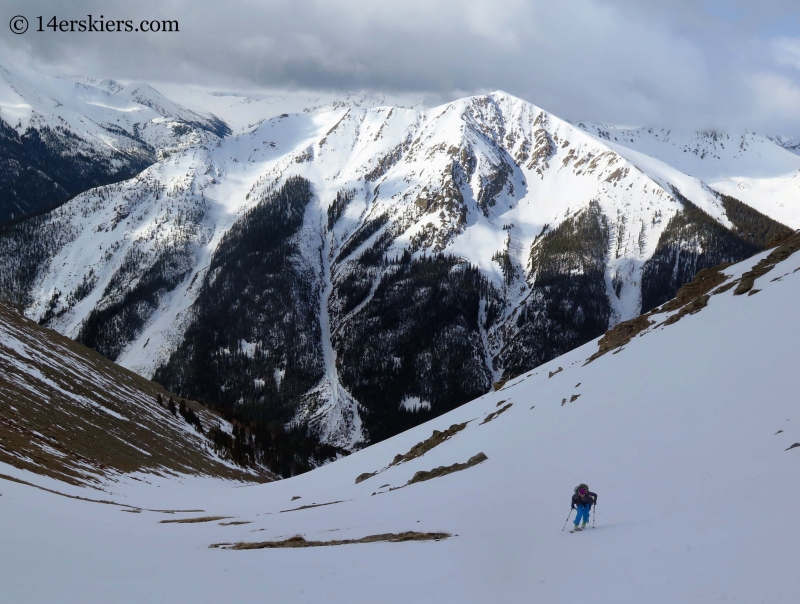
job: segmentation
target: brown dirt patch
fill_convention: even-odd
[[[444,431],[433,430],[432,435],[427,439],[415,445],[405,454],[396,456],[390,465],[390,467],[422,456],[429,451],[448,440],[467,427],[468,422],[463,423],[452,425]]]
[[[508,403],[502,408],[487,415],[480,425],[488,423],[507,410],[514,404],[512,403]]]
[[[744,273],[738,285],[734,291],[734,295],[740,295],[750,292],[754,285],[756,279],[772,270],[774,266],[790,257],[794,253],[800,250],[800,230],[787,238],[765,258],[758,262],[751,270]]]
[[[631,339],[655,323],[648,318],[654,313],[648,313],[630,320],[619,323],[613,328],[605,332],[604,336],[599,340],[598,345],[599,349],[587,360],[587,364],[610,351],[621,347],[630,342]]]
[[[353,539],[322,541],[307,541],[300,535],[281,541],[243,542],[230,544],[224,543],[210,545],[209,547],[230,550],[241,550],[287,548],[299,548],[333,546],[366,543],[387,542],[396,543],[412,541],[439,541],[452,537],[450,533],[437,532],[433,533],[425,533],[413,531],[372,535],[359,539]]]
[[[203,474],[250,482],[263,482],[266,478],[230,468],[215,458],[208,449],[204,435],[186,429],[187,423],[156,403],[157,395],[168,401],[170,394],[159,385],[113,363],[98,353],[28,319],[16,308],[0,302],[0,340],[13,343],[0,345],[0,462],[75,485],[101,488],[103,479],[114,473]],[[205,426],[218,422],[218,417],[194,401],[186,401],[186,405],[198,415]]]
[[[369,472],[360,474],[355,480],[355,484],[358,484],[378,474],[377,470],[376,472]]]
[[[505,385],[507,382],[509,378],[505,378],[493,384],[493,389],[494,391],[498,391],[502,389]]]
[[[614,349],[619,349],[644,330],[656,323],[650,320],[655,314],[680,310],[662,323],[667,326],[675,323],[688,314],[694,314],[706,307],[711,295],[721,294],[735,287],[734,295],[741,295],[745,293],[751,295],[760,291],[752,289],[756,279],[772,270],[774,266],[788,258],[800,249],[800,230],[791,235],[781,239],[781,243],[768,256],[757,263],[751,270],[744,273],[740,280],[726,283],[727,278],[722,271],[731,264],[727,263],[699,271],[692,282],[686,284],[680,288],[675,297],[660,308],[630,320],[621,323],[605,333],[598,343],[598,351],[587,360],[586,364]]]
[[[341,503],[343,501],[342,500],[336,501],[319,504],[311,504],[302,506],[295,508],[280,511],[280,513],[284,513],[320,507]]]
[[[417,471],[414,475],[408,482],[406,486],[420,482],[443,476],[470,468],[479,464],[488,459],[486,455],[481,452],[472,457],[465,463],[458,463],[447,466],[440,466],[429,471]]]
[[[680,310],[676,314],[668,318],[663,324],[670,325],[680,320],[684,316],[698,312],[708,304],[710,291],[717,287],[717,294],[733,286],[726,284],[725,289],[719,288],[728,278],[722,271],[731,264],[725,263],[712,268],[700,270],[692,282],[686,284],[679,289],[675,298],[667,302],[661,307],[633,319],[620,323],[605,333],[598,343],[598,351],[591,356],[585,364],[589,363],[610,351],[620,349],[643,331],[656,324],[652,319],[655,315]]]
[[[671,312],[681,308],[700,297],[706,294],[716,287],[723,284],[728,278],[722,271],[730,266],[732,263],[724,263],[715,267],[701,270],[695,276],[694,280],[682,286],[678,291],[675,297],[666,303],[661,307],[660,312]]]
[[[716,295],[721,294],[728,291],[733,288],[738,284],[738,280],[734,280],[730,282],[719,287],[711,292],[711,295]]]
[[[208,516],[204,517],[200,517],[177,519],[169,519],[160,521],[160,523],[200,523],[211,522],[231,518],[224,516]]]
[[[396,455],[392,462],[383,470],[359,475],[355,480],[356,484],[368,479],[391,467],[404,463],[422,456],[434,448],[448,440],[464,429],[465,429],[469,422],[464,422],[460,424],[454,424],[443,431],[433,430],[432,434],[429,438],[414,445],[407,453]],[[501,409],[498,413],[502,413]]]

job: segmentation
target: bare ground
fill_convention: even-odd
[[[380,534],[368,536],[360,539],[353,539],[322,541],[308,541],[299,535],[280,541],[275,541],[228,543],[213,544],[208,547],[212,548],[235,550],[269,549],[278,548],[295,548],[318,547],[366,543],[387,542],[397,543],[411,541],[439,541],[451,537],[451,533],[426,533],[410,531],[409,532]]]

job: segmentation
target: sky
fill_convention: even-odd
[[[746,129],[800,135],[800,3],[796,0],[596,0],[224,0],[139,0],[135,3],[88,0],[3,0],[0,33],[0,59],[56,75],[82,75],[132,81],[182,83],[222,90],[303,89],[348,92],[415,93],[437,102],[499,89],[514,94],[567,119],[623,124],[714,129]],[[89,16],[114,20],[178,20],[179,33],[118,32],[37,32],[38,19],[79,20]],[[28,18],[28,32],[15,36],[8,25],[15,15]]]

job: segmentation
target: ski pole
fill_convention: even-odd
[[[596,502],[593,506],[594,508],[594,512],[592,524],[592,528],[595,528],[596,512]]]
[[[562,529],[562,533],[564,531],[567,523],[568,522],[572,512],[572,509],[570,509],[570,511]]]

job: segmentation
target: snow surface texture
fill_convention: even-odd
[[[756,294],[735,296],[732,289],[711,297],[706,308],[669,326],[654,326],[620,350],[584,364],[598,348],[595,340],[442,417],[314,471],[289,480],[244,488],[213,479],[155,479],[118,485],[111,499],[129,508],[71,500],[12,482],[1,482],[0,594],[5,602],[211,602],[269,597],[273,602],[559,602],[622,603],[792,602],[797,594],[796,549],[800,530],[792,519],[793,504],[800,496],[796,475],[800,437],[796,387],[800,252],[755,281]],[[439,542],[380,543],[318,548],[229,551],[207,548],[211,544],[279,540],[300,534],[308,540],[357,539],[373,534],[407,531],[447,531],[454,536]],[[562,530],[575,484],[586,482],[599,496],[595,528],[572,535]],[[462,421],[468,425],[420,457],[390,467],[392,459],[432,435]],[[489,458],[475,467],[401,488],[419,471],[464,462],[481,452]],[[0,471],[72,494],[84,491],[4,467]],[[228,520],[186,524],[159,524],[162,519],[229,515]],[[732,281],[764,257],[766,253],[724,271]],[[204,510],[170,515],[137,508]],[[281,513],[301,505],[340,503]],[[485,424],[483,419],[511,403],[508,409]],[[384,470],[356,484],[356,476]]]

